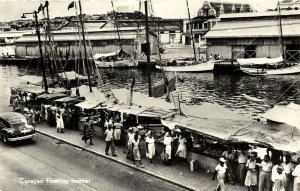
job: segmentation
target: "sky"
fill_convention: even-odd
[[[0,21],[9,21],[19,19],[24,12],[32,12],[38,9],[40,3],[44,3],[44,0],[0,0]],[[151,0],[155,16],[158,16],[164,18],[187,18],[187,11],[186,0]],[[104,14],[112,10],[111,1],[109,0],[81,0],[82,4],[83,12],[87,14]],[[49,6],[50,13],[50,17],[63,16],[68,16],[75,15],[75,9],[66,10],[68,6],[72,0],[49,0],[50,8]],[[259,11],[263,11],[269,8],[275,8],[278,0],[212,0],[210,1],[229,2],[240,2],[249,3],[255,10]],[[138,10],[138,4],[139,0],[113,0],[115,9],[120,6],[131,6],[133,10]],[[188,0],[190,9],[191,17],[196,16],[198,9],[201,7],[204,0]]]

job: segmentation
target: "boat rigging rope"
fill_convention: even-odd
[[[299,73],[296,79],[283,93],[278,97],[274,103],[275,105],[283,95],[297,82],[300,78],[300,74]]]

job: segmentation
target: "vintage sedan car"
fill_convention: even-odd
[[[36,135],[35,128],[32,126],[27,124],[27,120],[26,119],[22,114],[14,112],[8,112],[4,113],[0,113],[0,137],[3,142],[11,142],[23,140],[28,139],[33,139]]]

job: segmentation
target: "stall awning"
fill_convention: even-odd
[[[80,101],[84,101],[82,97],[74,96],[70,96],[72,97],[66,97],[55,100],[55,102],[64,103],[74,102],[78,101],[82,102]]]
[[[284,123],[293,126],[298,128],[296,129],[300,129],[300,105],[294,104],[292,103],[286,106],[275,106],[271,109],[265,113],[261,115],[263,117],[269,120],[281,123]]]
[[[23,84],[15,87],[11,87],[14,89],[18,91],[26,92],[31,93],[33,93],[39,95],[44,93],[45,91],[41,86],[37,86],[28,84]]]
[[[193,131],[198,134],[211,138],[230,142],[235,143],[243,143],[254,144],[289,152],[298,153],[300,152],[300,136],[294,135],[291,133],[284,131],[275,129],[265,124],[258,122],[252,122],[240,120],[235,120],[205,119],[186,117],[188,118],[182,118],[182,117],[178,119],[180,120],[174,119],[169,122],[168,121],[164,121],[165,124],[175,125],[172,123],[178,123],[174,126],[177,128],[182,128],[187,129]]]
[[[75,106],[79,107],[83,109],[91,109],[96,107],[102,103],[97,101],[92,101],[89,100],[85,101],[84,101],[75,105]]]
[[[57,99],[65,97],[67,97],[67,94],[61,93],[55,93],[51,94],[47,93],[49,94],[43,94],[39,96],[38,95],[38,99],[43,99],[52,100],[50,99],[54,100],[52,99]]]
[[[96,87],[92,87],[92,92],[90,92],[90,90],[89,86],[85,85],[81,85],[83,86],[78,87],[79,91],[81,97],[85,97],[86,100],[92,101],[105,102],[107,99],[102,91]],[[76,88],[73,88],[71,89],[72,93],[70,94],[75,95],[76,95]]]

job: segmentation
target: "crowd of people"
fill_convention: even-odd
[[[115,147],[122,146],[126,146],[125,152],[127,158],[132,161],[134,166],[139,165],[142,169],[144,165],[142,158],[146,157],[152,167],[154,165],[153,157],[158,154],[163,164],[170,165],[175,158],[182,164],[187,165],[188,152],[193,146],[193,142],[191,134],[182,129],[173,131],[165,127],[159,138],[157,132],[143,127],[136,122],[136,118],[132,116],[123,116],[118,112],[109,111],[104,109],[91,111],[82,109],[70,104],[62,103],[58,104],[54,102],[51,104],[28,104],[27,96],[22,93],[22,97],[18,96],[13,97],[11,103],[14,110],[23,112],[27,120],[27,123],[34,126],[42,121],[46,122],[51,126],[55,126],[57,133],[64,133],[64,128],[75,130],[79,130],[80,118],[84,119],[83,126],[83,135],[82,140],[93,145],[93,141],[95,134],[95,128],[100,127],[103,131],[105,138],[106,145],[105,150],[106,155],[118,156]],[[242,186],[247,186],[249,191],[300,191],[300,158],[298,158],[297,166],[291,161],[292,157],[288,154],[284,154],[278,150],[268,149],[263,161],[258,157],[256,153],[248,153],[248,149],[238,149],[234,150],[229,145],[226,151],[223,152],[215,169],[213,180],[217,177],[218,184],[217,190],[225,191],[225,181],[234,184],[238,183]],[[163,153],[158,153],[154,143],[161,142],[163,146]]]
[[[292,161],[292,158],[290,154],[283,155],[283,153],[279,151],[271,149],[267,149],[267,153],[262,161],[255,153],[248,153],[244,150],[236,152],[233,152],[230,146],[227,151],[224,152],[219,160],[219,164],[216,166],[213,181],[217,175],[217,190],[221,191],[225,191],[225,182],[227,181],[232,184],[236,182],[240,183],[241,186],[246,185],[249,191],[300,191],[300,158],[298,158],[296,166]],[[237,168],[233,165],[238,162]]]

